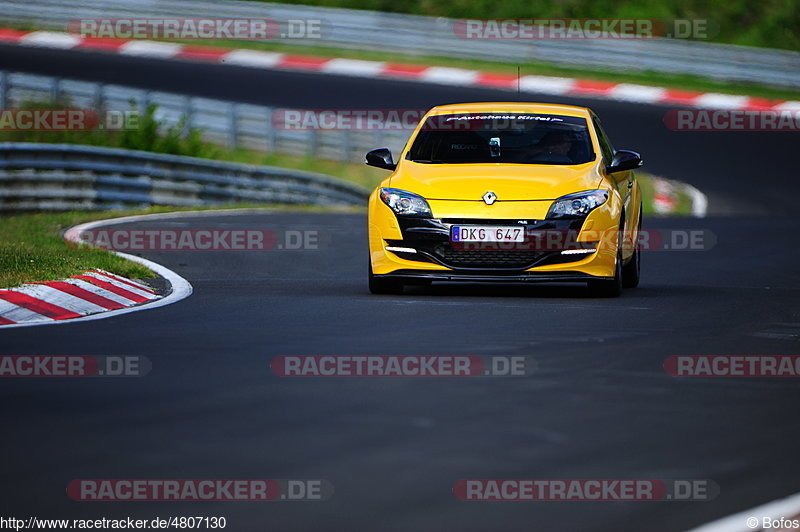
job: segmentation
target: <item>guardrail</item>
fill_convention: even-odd
[[[340,129],[293,129],[281,127],[272,120],[277,109],[268,107],[92,82],[62,79],[46,76],[0,71],[0,109],[16,108],[26,103],[37,101],[66,102],[72,107],[108,111],[129,111],[132,103],[142,113],[149,104],[157,104],[156,118],[168,128],[181,124],[186,132],[192,129],[199,129],[204,139],[233,148],[253,149],[269,153],[279,153],[346,162],[363,162],[365,152],[378,147],[388,147],[394,151],[402,150],[412,130],[384,129],[368,130]]]
[[[258,202],[324,205],[364,205],[369,194],[368,190],[324,175],[273,167],[227,163],[190,157],[176,156],[129,150],[64,144],[0,143],[0,211],[51,210],[95,210],[137,207],[153,205],[194,206],[234,202]]]
[[[89,2],[74,0],[4,1],[0,20],[26,23],[64,31],[70,20],[100,18],[183,18],[188,16],[214,18],[271,18],[280,22],[296,19],[322,20],[320,38],[291,40],[292,44],[339,47],[508,62],[538,61],[567,66],[683,74],[730,81],[752,82],[789,87],[800,87],[800,53],[796,52],[671,39],[635,40],[587,39],[583,40],[476,40],[459,38],[453,30],[454,20],[450,19],[355,10],[228,0],[96,0]]]

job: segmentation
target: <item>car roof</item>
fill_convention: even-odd
[[[457,113],[513,112],[520,113],[554,114],[587,118],[593,114],[589,108],[558,104],[552,104],[529,102],[475,102],[473,103],[465,103],[436,106],[429,111],[429,114],[434,115]]]

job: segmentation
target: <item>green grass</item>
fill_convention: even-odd
[[[131,278],[142,279],[156,277],[147,268],[116,256],[105,250],[84,248],[80,249],[66,244],[60,233],[65,228],[82,222],[106,217],[108,213],[68,212],[66,213],[44,213],[4,216],[0,220],[4,229],[0,235],[0,288],[16,286],[28,282],[54,280],[68,277],[92,269],[99,268]]]
[[[685,19],[709,19],[714,30],[708,37],[717,42],[795,50],[800,49],[800,0],[678,0],[585,0],[505,0],[501,1],[481,0],[455,0],[447,2],[428,0],[282,0],[286,3],[302,4],[416,14],[438,17],[481,19],[507,18],[538,19],[571,18],[629,19],[634,18],[656,18],[664,20]]]
[[[698,19],[708,21],[708,34],[701,39],[720,43],[791,50],[800,50],[800,0],[671,0],[581,0],[505,0],[500,2],[487,0],[455,0],[448,2],[438,2],[431,0],[282,0],[282,3],[357,9],[463,19],[657,19],[670,23],[675,20]],[[34,22],[2,19],[2,26],[24,30],[41,29]],[[269,2],[273,0],[251,0]]]

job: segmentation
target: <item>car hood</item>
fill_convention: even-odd
[[[511,164],[496,163],[482,164],[428,164],[403,161],[391,180],[390,187],[409,191],[431,200],[470,200],[479,201],[486,192],[491,191],[495,193],[498,201],[523,200],[551,200],[570,193],[598,188],[602,177],[597,173],[597,162],[571,166]]]

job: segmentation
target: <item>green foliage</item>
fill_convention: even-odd
[[[453,0],[446,2],[435,0],[284,0],[285,3],[314,5],[449,17],[457,19],[521,18],[657,18],[666,20],[683,19],[710,19],[718,30],[718,34],[710,36],[713,41],[745,45],[800,50],[800,0],[665,0],[661,2],[645,0]]]
[[[117,131],[99,129],[47,131],[20,131],[0,130],[0,142],[26,142],[79,144],[130,149],[170,154],[210,158],[215,158],[218,154],[218,147],[203,140],[201,130],[195,129],[185,132],[185,120],[171,126],[156,118],[157,106],[152,104],[139,114],[134,127]],[[20,109],[54,109],[77,108],[67,99],[56,102],[40,101],[30,101],[20,105]],[[136,110],[135,102],[131,102],[131,109]],[[102,117],[102,111],[97,113]]]

